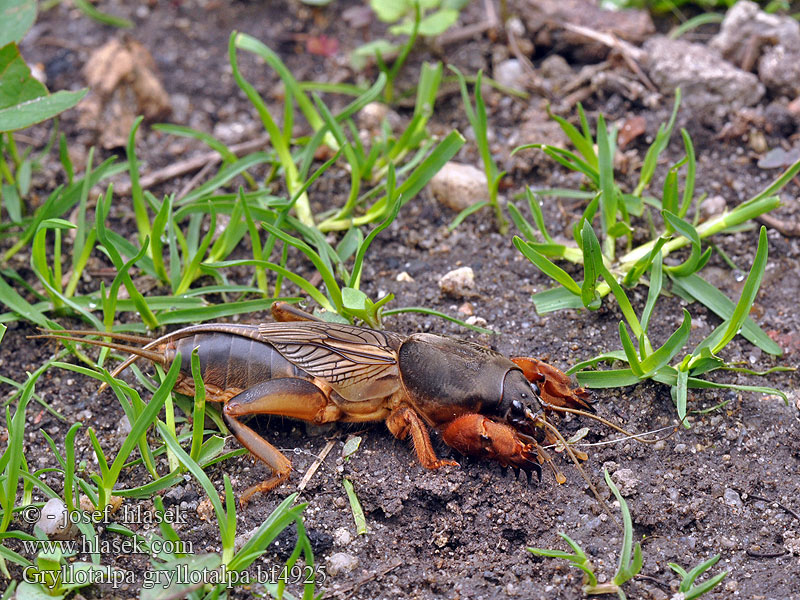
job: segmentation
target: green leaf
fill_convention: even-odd
[[[368,304],[372,304],[370,300],[364,292],[350,287],[342,287],[342,302],[345,309],[354,313],[366,312]]]
[[[640,378],[635,375],[630,368],[625,369],[614,369],[599,371],[579,371],[574,374],[581,386],[593,388],[604,388],[623,387],[639,383]]]
[[[584,308],[583,304],[581,300],[580,293],[576,294],[572,292],[564,287],[558,287],[531,295],[536,310],[539,315],[564,309],[579,309]]]
[[[32,26],[36,20],[37,4],[35,0],[4,0],[0,12],[0,46],[4,46],[10,42],[20,42],[26,33]]]
[[[673,229],[678,232],[689,240],[692,246],[690,256],[685,262],[680,265],[672,267],[664,267],[668,272],[677,276],[685,276],[695,272],[702,268],[705,264],[710,256],[710,247],[706,252],[701,254],[702,247],[699,234],[693,226],[668,210],[663,210],[662,215],[669,228]]]
[[[543,272],[559,283],[571,294],[576,296],[580,296],[582,292],[581,288],[568,273],[550,261],[542,254],[533,248],[518,236],[514,236],[513,243],[521,253]]]
[[[640,181],[634,193],[636,196],[640,195],[650,182],[655,172],[659,156],[667,146],[674,126],[681,98],[680,89],[677,89],[675,93],[675,101],[672,113],[668,123],[661,125],[654,141],[648,149],[640,174]]]
[[[44,328],[48,328],[48,320],[44,315],[26,300],[13,288],[6,282],[4,278],[0,277],[0,301],[7,307],[24,318]]]
[[[707,307],[724,320],[731,319],[734,312],[734,303],[719,290],[694,273],[686,277],[671,277],[673,285]],[[767,353],[777,356],[782,355],[783,351],[752,319],[746,317],[740,332],[746,339]]]
[[[587,137],[574,126],[565,119],[550,112],[548,106],[548,115],[557,122],[569,139],[584,158],[595,170],[598,166],[598,159],[591,136]],[[579,102],[579,110],[582,116],[584,115],[582,107]]]
[[[378,55],[387,56],[397,52],[400,46],[392,43],[384,39],[379,39],[357,47],[351,54],[350,59],[354,69],[358,70],[363,69],[368,60]]]
[[[11,42],[0,48],[0,109],[5,109],[34,99],[47,94],[47,88],[39,81],[33,77],[28,66],[22,57],[15,42]]]
[[[638,377],[642,377],[644,373],[635,349],[623,321],[619,321],[619,336],[628,362],[633,373]]]
[[[394,23],[407,14],[411,7],[411,3],[407,0],[370,0],[370,6],[380,20],[386,23]]]
[[[652,263],[650,278],[650,282],[648,290],[648,295],[645,306],[642,312],[640,321],[643,332],[646,334],[653,308],[661,292],[663,284],[662,254],[658,246],[653,250],[656,250]]]
[[[684,315],[682,324],[659,349],[652,353],[642,361],[642,367],[648,376],[665,365],[681,350],[688,340],[691,330],[691,317],[688,311],[683,310]]]
[[[687,370],[679,369],[677,373],[677,380],[676,385],[671,388],[671,393],[674,397],[675,404],[679,419],[683,420],[686,415],[687,410],[688,392],[688,381],[689,375]],[[688,428],[688,422],[683,425]]]
[[[177,558],[158,564],[158,577],[148,585],[143,587],[138,600],[166,600],[170,598],[187,598],[197,588],[197,584],[192,584],[192,580],[201,581],[207,579],[211,580],[211,576],[218,575],[217,569],[221,566],[222,560],[219,554],[194,554]]]
[[[342,482],[349,500],[356,527],[356,531],[358,535],[365,534],[367,533],[367,526],[365,516],[359,500],[355,492],[352,484],[346,477]]]
[[[43,96],[15,106],[0,110],[0,132],[23,129],[56,116],[62,112],[75,106],[86,94],[89,90],[85,88],[76,92],[60,91],[48,96]]]
[[[459,14],[459,11],[451,9],[443,9],[430,14],[420,20],[417,34],[430,37],[440,35],[457,22]],[[414,23],[410,21],[390,28],[391,35],[412,35]]]
[[[626,502],[611,478],[608,471],[604,471],[605,480],[607,484],[616,498],[619,504],[623,519],[623,540],[617,572],[614,577],[613,582],[619,586],[634,577],[640,571],[642,564],[641,544],[637,542],[634,547],[632,543],[633,537],[633,529],[631,516]],[[631,561],[631,551],[633,548],[633,558]]]
[[[612,137],[606,129],[605,119],[599,113],[597,127],[598,164],[601,216],[602,232],[611,235],[609,231],[615,223],[617,211],[618,189],[614,183],[613,154],[615,145]]]
[[[768,251],[766,229],[763,225],[760,230],[758,245],[754,261],[745,283],[739,300],[735,307],[728,326],[722,337],[713,348],[712,354],[717,354],[739,332],[747,317],[757,294],[766,266]]]
[[[584,220],[581,233],[582,247],[584,258],[584,280],[581,289],[581,299],[584,305],[588,308],[594,310],[598,309],[601,304],[601,299],[597,291],[597,281],[603,269],[602,254],[599,242],[588,220]]]

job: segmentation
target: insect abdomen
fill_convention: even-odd
[[[191,352],[197,346],[201,371],[205,384],[214,386],[223,390],[232,389],[247,389],[259,383],[272,379],[286,377],[295,377],[308,378],[307,374],[290,363],[272,346],[266,343],[238,335],[217,332],[197,333],[177,340],[172,348],[166,350],[168,354],[181,353],[181,372],[191,375]]]

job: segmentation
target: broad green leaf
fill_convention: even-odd
[[[348,310],[354,312],[361,312],[366,311],[368,303],[371,303],[366,294],[360,290],[349,287],[342,287],[342,302],[344,307]]]
[[[563,287],[559,287],[531,295],[537,313],[541,315],[563,309],[579,309],[584,308],[579,292],[577,295]]]
[[[0,12],[0,46],[4,46],[11,42],[20,42],[26,33],[32,26],[36,20],[37,4],[35,0],[3,0]]]
[[[410,1],[406,0],[370,0],[370,6],[381,21],[388,23],[394,23],[404,16],[410,10],[412,5]]]
[[[56,116],[62,112],[75,106],[87,94],[88,88],[74,92],[60,91],[53,94],[36,98],[15,106],[0,110],[0,132],[23,129]]]
[[[0,48],[0,109],[5,109],[34,99],[47,94],[47,90],[43,83],[33,77],[28,66],[22,57],[15,42],[11,42]]]
[[[460,11],[449,9],[442,9],[424,17],[420,21],[417,34],[430,37],[440,35],[457,22]],[[391,27],[389,32],[393,35],[412,35],[414,26],[413,20],[403,24]]]

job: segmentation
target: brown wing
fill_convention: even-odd
[[[309,374],[325,380],[348,401],[361,401],[388,395],[399,387],[399,374],[396,351],[402,339],[396,334],[347,325],[317,322],[289,322],[285,323],[269,323],[259,325],[259,337],[273,346],[288,360]]]

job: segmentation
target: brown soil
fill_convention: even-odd
[[[581,573],[560,560],[533,557],[525,547],[565,548],[558,531],[580,542],[602,575],[613,577],[622,538],[620,529],[606,517],[583,479],[564,457],[556,458],[568,481],[560,486],[546,469],[538,486],[504,473],[495,465],[455,457],[462,466],[429,473],[420,467],[409,444],[396,441],[384,426],[308,428],[282,419],[261,419],[257,425],[278,447],[289,449],[296,472],[288,484],[239,511],[239,532],[255,528],[291,491],[329,438],[338,444],[300,497],[308,506],[304,518],[322,565],[333,552],[345,552],[359,559],[355,570],[328,577],[321,588],[348,598],[581,598]],[[643,576],[625,585],[630,598],[668,598],[677,590],[677,578],[667,565],[671,561],[688,568],[719,552],[723,556],[712,572],[731,572],[708,598],[799,598],[800,559],[784,551],[784,543],[800,531],[798,390],[800,375],[793,371],[759,378],[733,373],[713,377],[725,382],[775,386],[790,394],[790,407],[774,396],[710,390],[693,393],[689,409],[701,410],[726,402],[723,408],[690,417],[691,426],[655,448],[629,441],[591,447],[585,469],[603,494],[602,470],[630,469],[636,481],[627,498],[644,555]],[[468,300],[499,336],[477,335],[433,317],[407,315],[387,320],[387,328],[403,333],[430,331],[478,341],[509,355],[536,355],[563,369],[600,352],[618,348],[619,309],[609,300],[595,313],[569,311],[538,317],[530,293],[549,288],[551,283],[513,248],[510,236],[499,236],[487,210],[472,217],[450,234],[445,228],[455,215],[424,193],[406,207],[370,250],[363,281],[370,297],[389,290],[398,296],[393,306],[426,306],[454,315],[462,301],[439,292],[437,277],[464,264],[474,268],[478,294]],[[341,2],[317,11],[299,3],[187,2],[105,3],[104,9],[131,16],[137,24],[130,34],[152,52],[169,93],[182,99],[177,120],[206,130],[242,127],[242,140],[260,133],[255,112],[233,83],[226,50],[230,30],[248,32],[278,51],[299,80],[370,80],[376,73],[350,74],[345,54],[363,40],[338,18]],[[60,444],[73,421],[92,426],[106,449],[119,447],[121,409],[111,394],[91,395],[93,383],[69,372],[51,369],[38,382],[36,392],[65,418],[59,420],[36,404],[30,405],[25,453],[31,470],[55,465],[39,429],[46,431]],[[787,350],[782,358],[770,357],[739,337],[725,350],[725,357],[758,370],[799,362],[800,243],[771,229],[769,236],[770,263],[752,316]],[[80,70],[90,51],[120,32],[95,24],[64,3],[42,15],[23,50],[29,62],[43,62],[51,90],[83,86]],[[699,159],[697,193],[722,194],[733,204],[762,189],[774,174],[761,171],[740,138],[724,142],[685,113],[680,120],[692,134]],[[667,387],[649,383],[593,392],[598,413],[634,431],[649,431],[676,423],[676,413]],[[19,379],[51,356],[52,347],[25,339],[34,329],[25,323],[12,323],[0,350],[3,375]],[[200,552],[220,548],[217,523],[200,520],[196,508],[203,496],[198,484],[189,478],[164,500],[184,511],[190,521],[178,532]],[[444,58],[468,72],[491,68],[492,52],[502,45],[479,36],[438,52],[420,47],[403,73],[412,76],[423,59]],[[145,172],[186,157],[198,147],[146,129],[137,148]],[[650,136],[668,115],[669,99],[655,113],[616,94],[603,94],[586,101],[590,113],[603,112],[609,120],[645,114]],[[507,196],[531,186],[575,186],[575,179],[547,162],[514,170]],[[517,129],[526,103],[491,95],[489,116],[498,148]],[[238,492],[267,476],[265,467],[239,457],[208,470],[219,489],[225,472]],[[746,272],[752,261],[758,232],[751,230],[717,238],[719,246]],[[661,344],[678,325],[684,301],[662,297],[651,329],[653,342]],[[340,41],[340,51],[332,58],[310,55],[290,33],[326,34]],[[468,128],[458,96],[440,101],[432,129]],[[277,75],[240,53],[246,76],[270,100],[276,95]],[[582,205],[544,205],[551,232],[567,235]],[[341,479],[350,478],[366,513],[368,533],[357,537]],[[716,253],[707,269],[714,283],[735,299],[741,285]],[[691,305],[693,344],[707,335],[720,320],[700,305]],[[570,417],[560,425],[566,435],[588,425],[590,442],[617,438],[597,424]],[[85,597],[126,598],[138,596],[137,589],[88,588]],[[360,433],[363,445],[346,463],[337,457],[348,433]],[[102,559],[125,569],[147,569],[146,555]],[[73,115],[61,120],[76,149],[89,134],[76,130]],[[55,162],[37,182],[39,195],[46,196],[50,179],[60,181]],[[260,559],[267,568],[281,559],[292,540],[286,537],[275,552]],[[94,464],[89,439],[78,435],[78,459]],[[129,209],[118,208],[118,231],[135,231]],[[120,484],[130,487],[147,481],[145,471],[126,473]],[[474,145],[467,144],[458,159],[479,165]],[[463,21],[479,21],[479,5],[470,6]],[[679,157],[683,148],[677,134],[670,148],[671,158]],[[339,546],[339,527],[353,533],[351,542]],[[154,192],[176,192],[185,182],[175,181]],[[440,457],[454,454],[438,439],[433,440]],[[63,483],[59,477],[45,475],[45,481],[59,491]],[[32,277],[24,256],[14,267]],[[638,311],[645,299],[640,288],[633,296]],[[798,194],[796,181],[784,191],[784,198]],[[504,147],[502,169],[514,164]],[[395,280],[405,270],[414,282]],[[248,598],[251,592],[239,589],[232,596]],[[343,187],[328,180],[332,195]],[[641,139],[636,146],[642,156],[647,145]],[[780,216],[791,219],[790,204]]]

